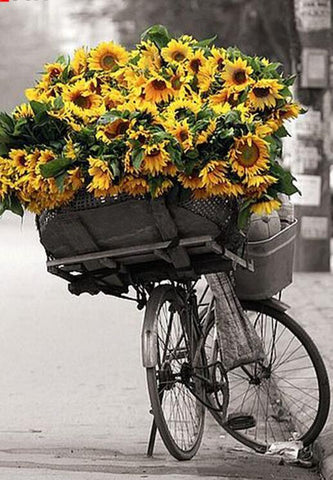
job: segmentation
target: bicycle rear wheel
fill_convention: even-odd
[[[216,420],[237,440],[263,454],[272,443],[297,439],[302,440],[305,447],[315,440],[323,428],[328,416],[330,397],[329,381],[326,369],[317,347],[306,332],[287,314],[261,302],[246,301],[242,303],[262,342],[266,356],[264,361],[242,366],[228,372],[229,392],[230,397],[228,412],[228,416],[249,415],[254,417],[256,425],[245,430],[233,430],[217,412],[212,412]],[[213,314],[209,324],[210,329],[214,328]]]
[[[198,334],[194,328],[189,329],[188,320],[188,309],[185,301],[172,285],[162,285],[154,289],[147,305],[146,316],[154,319],[157,331],[157,365],[146,369],[148,388],[153,414],[158,430],[165,445],[172,456],[179,460],[189,460],[195,455],[200,445],[204,428],[204,418],[205,410],[203,405],[192,394],[188,384],[191,383],[191,388],[197,388],[198,396],[200,387],[199,382],[191,379],[192,363],[195,353],[198,340]]]

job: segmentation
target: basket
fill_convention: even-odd
[[[238,267],[235,273],[236,291],[238,297],[245,300],[258,300],[270,298],[275,295],[292,282],[293,268],[294,248],[297,231],[297,221],[296,221],[270,238],[260,241],[248,242],[248,257],[254,261],[254,273]]]
[[[53,266],[64,260],[62,270],[74,271],[97,278],[107,284],[122,288],[132,284],[169,279],[196,277],[202,274],[226,270],[226,261],[216,247],[221,246],[234,250],[244,241],[237,228],[238,205],[234,199],[215,197],[211,199],[178,201],[171,197],[163,197],[153,200],[144,197],[138,198],[121,195],[116,198],[97,199],[87,192],[81,191],[71,203],[56,210],[44,212],[36,219],[41,242],[46,251],[48,259]],[[113,267],[105,272],[106,263],[111,266],[109,259],[101,258],[100,253],[113,251],[106,256],[114,258]],[[215,251],[207,247],[211,240],[215,242]],[[160,248],[166,240],[169,244],[164,250]],[[120,252],[116,259],[112,252]],[[84,256],[84,261],[78,262],[80,256]],[[71,264],[70,258],[75,258]]]

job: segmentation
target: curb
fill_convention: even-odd
[[[313,453],[316,463],[318,462],[320,472],[325,480],[333,480],[333,426],[331,423],[325,430],[318,438],[315,442],[313,446]]]

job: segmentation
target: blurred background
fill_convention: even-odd
[[[75,48],[83,45],[94,46],[100,41],[111,40],[133,47],[143,29],[153,24],[162,23],[174,34],[188,33],[200,39],[218,35],[217,44],[223,46],[236,45],[246,53],[266,56],[282,63],[287,73],[300,73],[294,94],[308,109],[308,114],[290,126],[291,137],[286,143],[284,160],[298,179],[303,196],[294,200],[299,229],[295,268],[299,271],[330,271],[333,183],[332,167],[333,152],[332,89],[333,85],[332,18],[332,0],[116,0],[11,0],[0,2],[0,110],[9,112],[18,104],[24,101],[24,90],[34,84],[34,80],[46,62],[51,62],[60,54],[72,54]],[[86,438],[90,431],[93,445],[102,442],[119,428],[129,438],[134,425],[142,425],[142,443],[146,438],[150,419],[145,390],[144,372],[140,365],[140,329],[141,315],[132,305],[102,296],[74,298],[67,293],[65,283],[48,275],[45,268],[45,255],[39,244],[33,218],[28,216],[22,221],[6,213],[0,221],[0,296],[2,319],[0,325],[1,376],[0,445],[16,444],[16,432],[26,432],[27,438],[36,443],[47,434],[49,439],[76,432],[79,425]],[[130,352],[130,362],[123,356],[126,347]],[[130,395],[131,402],[123,402],[124,395]],[[80,443],[80,436],[76,435],[75,442]],[[124,324],[127,336],[123,339]],[[124,377],[133,381],[122,382]]]

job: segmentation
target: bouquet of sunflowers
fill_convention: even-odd
[[[122,193],[137,196],[160,197],[176,187],[190,197],[200,199],[218,196],[237,197],[240,211],[240,224],[244,225],[251,213],[268,213],[280,207],[279,193],[290,195],[297,191],[291,175],[277,160],[281,154],[281,137],[288,135],[284,125],[285,120],[296,117],[301,111],[300,105],[293,102],[290,87],[295,79],[281,75],[278,63],[271,63],[265,58],[246,56],[236,48],[226,49],[214,46],[215,38],[199,42],[187,34],[176,39],[162,26],[154,26],[147,30],[134,50],[130,51],[112,42],[104,42],[92,49],[78,48],[72,59],[61,57],[53,64],[46,64],[43,75],[34,87],[25,91],[28,102],[17,107],[11,115],[0,114],[0,214],[8,209],[22,216],[24,209],[37,213],[56,208],[71,201],[78,191],[84,189],[99,198],[116,197]]]

